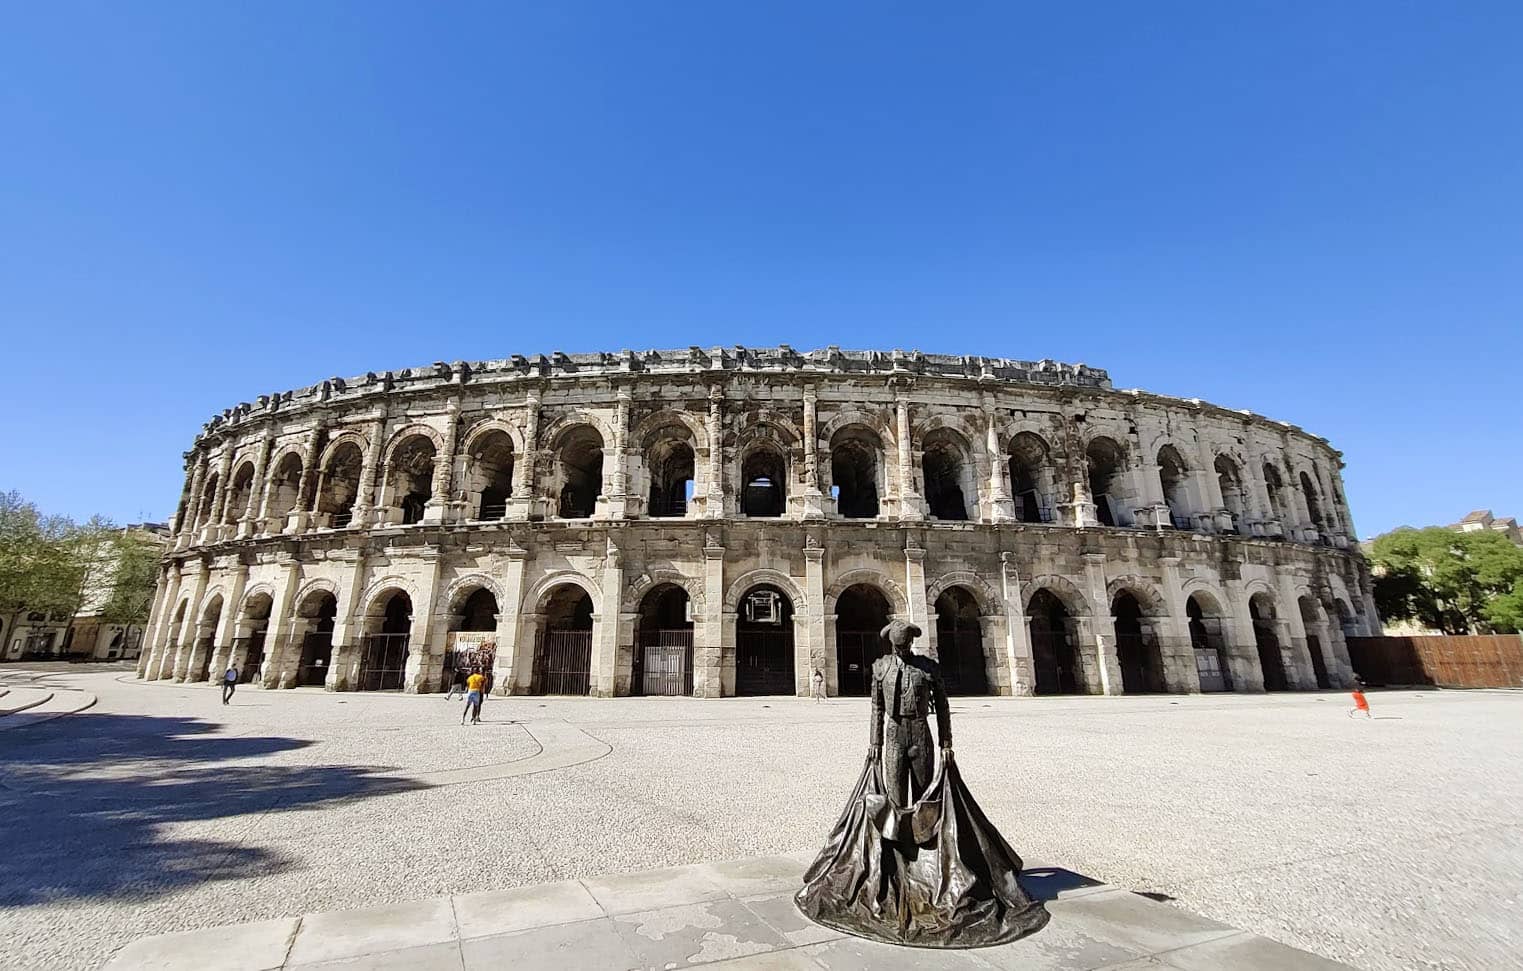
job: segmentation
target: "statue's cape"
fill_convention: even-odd
[[[954,759],[944,756],[931,785],[913,806],[895,806],[884,785],[880,763],[869,760],[821,852],[805,874],[805,884],[794,899],[801,912],[818,923],[843,932],[888,943],[923,947],[966,948],[1007,943],[1040,929],[1049,917],[1043,906],[1028,896],[1016,879],[1023,862],[985,816],[962,781]]]

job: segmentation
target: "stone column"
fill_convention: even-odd
[[[1034,692],[1034,660],[1022,598],[1020,577],[1013,552],[1000,552],[1000,589],[1005,611],[1008,618],[1004,648],[1010,677],[1009,692],[1017,696],[1031,696]]]
[[[736,659],[734,651],[724,652],[724,569],[725,549],[715,531],[710,531],[704,545],[704,601],[702,619],[695,624],[694,677],[694,697],[716,698],[734,694]]]
[[[266,634],[266,655],[261,680],[263,688],[274,688],[282,684],[294,684],[296,669],[300,662],[300,642],[292,644],[294,629],[298,626],[292,616],[295,606],[295,596],[300,585],[301,563],[294,556],[280,560],[281,576],[273,602]]]
[[[1170,691],[1192,693],[1200,692],[1199,673],[1195,661],[1193,645],[1190,640],[1180,572],[1180,558],[1176,556],[1165,556],[1158,559],[1163,571],[1163,594],[1167,616],[1157,619],[1159,644],[1167,687]]]
[[[528,552],[513,540],[507,550],[508,561],[502,577],[503,599],[499,606],[497,633],[498,650],[494,660],[494,684],[498,694],[525,694],[529,692],[532,673],[533,637],[525,638],[521,629],[523,583]]]
[[[908,396],[905,390],[896,391],[896,422],[899,516],[905,520],[919,520],[924,518],[923,502],[915,486]]]
[[[254,472],[245,506],[238,523],[237,534],[238,538],[245,538],[259,532],[260,514],[263,501],[268,494],[268,469],[274,438],[273,432],[267,430],[256,455]]]
[[[935,624],[929,616],[924,563],[925,549],[920,546],[918,538],[911,536],[904,551],[906,567],[906,596],[908,601],[909,621],[922,629],[934,632]]]
[[[351,525],[357,527],[369,526],[375,517],[377,482],[382,473],[381,458],[385,428],[385,419],[377,419],[372,424],[360,476],[359,491],[353,506]]]
[[[156,591],[152,615],[144,635],[137,676],[145,680],[156,679],[164,655],[164,640],[177,598],[180,578],[178,566],[172,562],[162,566],[160,578]]]
[[[1156,529],[1172,527],[1171,511],[1164,498],[1160,476],[1160,467],[1146,458],[1140,458],[1138,463],[1131,471],[1136,507],[1131,511],[1135,525]]]
[[[512,497],[506,507],[505,518],[519,521],[528,520],[537,514],[535,489],[539,457],[539,435],[541,392],[536,386],[527,390],[526,401],[523,410],[523,446],[524,452],[515,465]]]
[[[234,448],[232,442],[226,442],[220,461],[216,489],[213,495],[213,505],[202,533],[201,542],[214,542],[220,538],[229,484]]]
[[[233,649],[233,642],[238,624],[238,617],[248,576],[248,566],[240,560],[232,572],[228,590],[224,598],[223,609],[214,630],[212,648],[211,678],[218,679],[226,668]]]
[[[1311,690],[1317,687],[1315,672],[1306,635],[1307,631],[1302,618],[1294,585],[1294,577],[1282,569],[1276,571],[1275,579],[1281,605],[1277,613],[1276,624],[1289,686],[1294,689]]]
[[[287,517],[285,532],[296,533],[307,529],[318,503],[321,477],[318,465],[321,458],[321,448],[326,428],[324,422],[318,422],[311,432],[306,445],[296,499]]]
[[[1119,662],[1116,651],[1113,623],[1110,613],[1107,593],[1106,558],[1104,554],[1083,554],[1088,592],[1093,611],[1091,618],[1078,618],[1078,628],[1081,635],[1087,634],[1093,645],[1093,660],[1089,657],[1082,658],[1086,668],[1093,664],[1097,675],[1097,683],[1100,693],[1110,695],[1124,693]],[[1090,645],[1080,641],[1081,649]]]
[[[331,691],[350,690],[357,676],[365,631],[365,611],[368,605],[360,602],[365,587],[366,557],[363,550],[345,551],[336,557],[346,561],[346,570],[340,580],[330,663],[324,689]],[[287,684],[283,673],[282,687],[294,687],[294,664],[290,673],[293,680]]]
[[[612,470],[611,475],[605,470],[604,495],[598,497],[597,506],[603,518],[623,519],[628,513],[629,499],[627,460],[629,415],[632,398],[632,389],[627,385],[620,385],[616,390],[616,398]]]
[[[807,690],[808,680],[816,668],[826,673],[827,689],[830,694],[839,694],[833,645],[828,643],[825,619],[825,588],[823,580],[824,552],[817,537],[810,533],[803,551],[805,562],[804,605],[795,605],[796,619],[802,614],[806,633],[802,638],[797,636],[799,628],[795,625],[795,678],[802,677]]]
[[[1270,499],[1267,483],[1264,477],[1262,463],[1250,461],[1250,466],[1245,473],[1249,481],[1255,502],[1258,506],[1260,523],[1258,531],[1253,534],[1272,538],[1284,535],[1287,525],[1275,509]]]
[[[802,431],[804,442],[805,481],[801,502],[802,516],[806,519],[819,519],[824,517],[824,498],[820,489],[817,432],[817,389],[811,385],[803,387],[803,408]]]
[[[412,605],[413,615],[408,645],[409,649],[404,677],[404,692],[409,693],[427,693],[435,688],[442,673],[442,664],[447,624],[441,614],[449,606],[436,604],[441,558],[438,548],[428,548],[417,556],[424,562],[416,598]]]
[[[443,443],[435,462],[430,501],[426,502],[422,521],[426,523],[438,523],[454,519],[451,497],[460,413],[460,403],[458,397],[452,397],[448,403],[444,430],[442,435]]]
[[[722,407],[724,395],[723,388],[717,384],[710,386],[707,431],[709,442],[708,486],[705,513],[708,518],[720,518],[724,516],[723,447]]]
[[[207,565],[199,560],[195,565],[195,574],[185,615],[179,630],[178,645],[172,665],[171,672],[173,679],[177,682],[183,682],[190,664],[191,655],[194,650],[199,616],[200,603],[207,585]]]
[[[592,696],[611,697],[615,694],[624,574],[621,549],[610,538],[607,543],[601,587],[601,607],[594,621],[594,632],[590,676]]]
[[[207,462],[204,456],[198,454],[192,459],[194,463],[191,473],[190,491],[185,509],[177,520],[174,531],[175,537],[179,539],[198,525],[197,516],[201,500]]]
[[[990,498],[989,506],[991,519],[995,522],[1013,521],[1015,517],[1014,505],[1006,479],[1007,468],[1000,445],[996,411],[993,396],[985,392],[982,403],[986,433],[985,448],[990,464],[989,492]]]
[[[1243,579],[1223,580],[1229,604],[1223,606],[1232,612],[1232,624],[1237,635],[1229,639],[1225,630],[1223,636],[1231,670],[1233,689],[1238,692],[1263,692],[1265,688],[1262,668],[1259,661],[1255,629],[1249,609],[1249,597]]]

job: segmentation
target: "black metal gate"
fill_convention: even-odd
[[[373,691],[402,690],[405,683],[405,673],[410,634],[376,634],[367,636],[362,655],[356,690]]]
[[[791,621],[787,630],[768,630],[742,629],[737,631],[736,695],[749,695],[794,694],[795,688],[794,638]]]
[[[867,696],[871,682],[871,667],[874,661],[887,652],[879,631],[861,631],[837,630],[836,638],[838,669],[838,688],[840,696]]]
[[[641,642],[638,646],[641,675],[639,686],[641,693],[648,696],[678,696],[691,695],[693,687],[692,655],[693,651],[693,629],[688,629],[644,631],[640,633]]]
[[[1034,669],[1034,693],[1039,694],[1077,694],[1079,681],[1075,653],[1064,632],[1034,629],[1031,633]]]
[[[325,683],[331,662],[332,648],[332,631],[307,632],[304,637],[295,682],[297,686],[321,685]]]
[[[592,650],[592,631],[573,631],[551,630],[537,633],[533,682],[533,692],[539,694],[586,695],[590,692],[590,666]]]
[[[264,651],[265,631],[261,630],[252,635],[235,639],[232,658],[239,671],[239,683],[252,683],[262,667],[264,659]]]
[[[962,628],[942,627],[938,632],[937,654],[946,689],[948,695],[982,695],[988,693],[987,677],[981,631],[977,628]]]

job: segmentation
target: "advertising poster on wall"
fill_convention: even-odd
[[[478,668],[484,672],[491,671],[495,658],[496,650],[496,632],[453,631],[448,634],[447,641],[446,667],[452,671],[458,670],[469,671]]]

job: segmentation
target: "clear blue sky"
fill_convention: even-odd
[[[1474,506],[1523,516],[1518,390],[1523,342],[1523,4],[1175,3],[1069,5],[689,4],[102,3],[9,3],[0,32],[0,316],[6,359],[0,389],[0,480],[53,512],[167,518],[180,492],[180,457],[207,416],[239,401],[336,375],[517,353],[726,344],[875,347],[1081,361],[1109,369],[1116,385],[1202,398],[1301,424],[1344,450],[1355,523],[1365,537],[1400,523],[1453,522]]]

